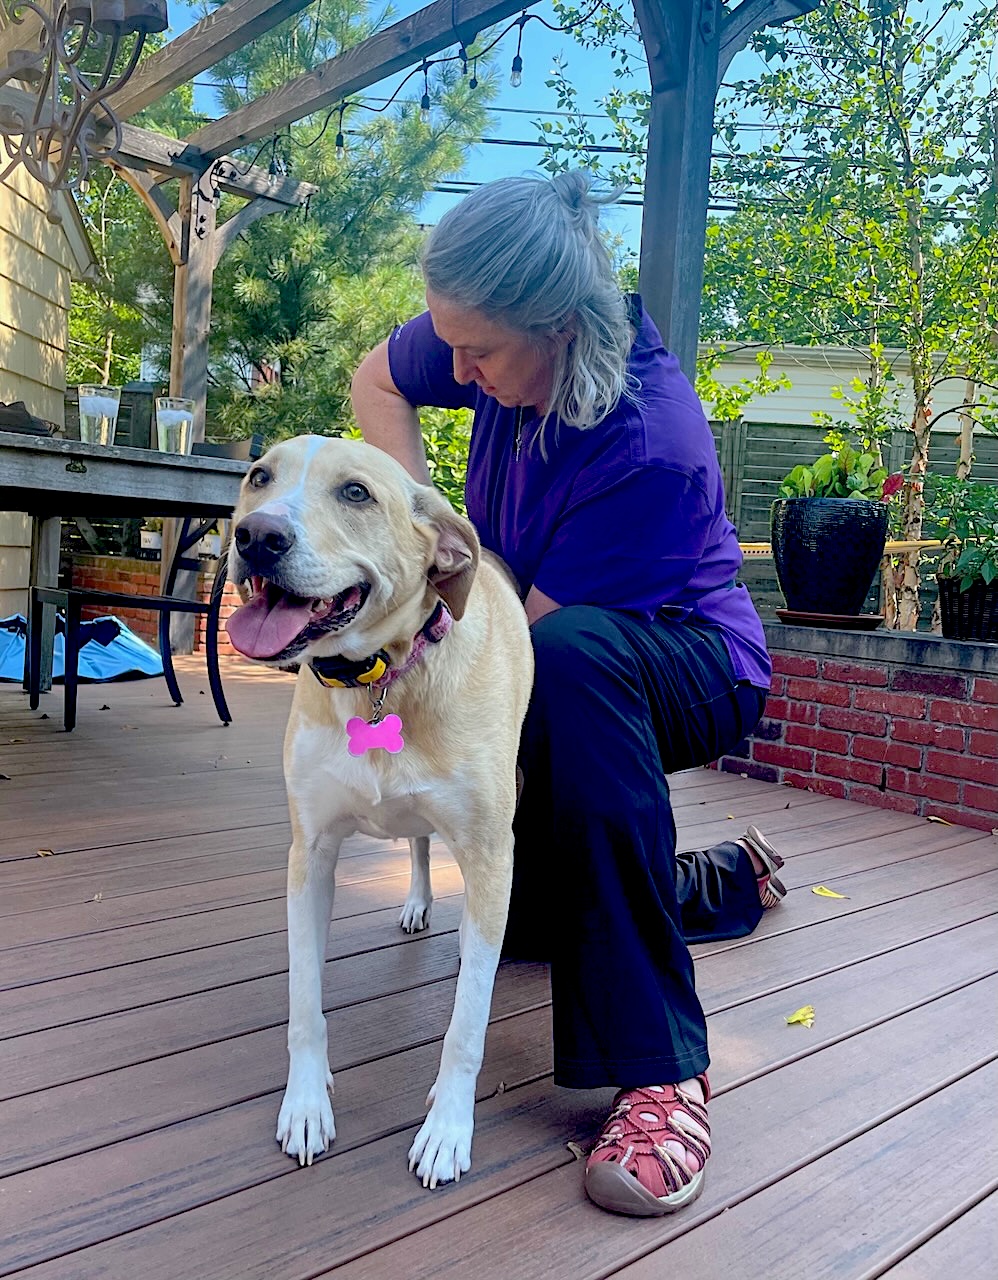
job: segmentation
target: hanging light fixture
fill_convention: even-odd
[[[12,50],[0,72],[0,148],[0,182],[20,164],[38,181],[50,189],[76,189],[84,182],[91,164],[115,156],[122,142],[121,124],[108,101],[125,85],[137,66],[147,35],[164,31],[168,25],[166,0],[52,0],[48,5],[31,0],[11,0],[6,6],[10,20],[19,24],[30,11],[41,26],[32,48]],[[2,100],[3,85],[24,88],[30,100],[22,106],[19,100]]]

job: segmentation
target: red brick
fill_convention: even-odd
[[[785,676],[774,674],[771,678],[771,682],[769,691],[770,696],[777,697],[782,696],[785,690]]]
[[[897,719],[891,721],[891,736],[896,741],[913,743],[923,745],[932,745],[945,750],[962,750],[965,745],[965,730],[956,727],[936,725],[931,722]]]
[[[817,793],[837,798],[846,798],[846,784],[838,780],[814,776],[806,776],[787,771],[784,775],[784,782],[800,789],[807,789]]]
[[[955,825],[971,827],[986,831],[992,831],[996,825],[994,817],[986,814],[979,814],[964,808],[952,809],[935,805],[930,805],[925,815],[938,816]]]
[[[965,700],[968,692],[968,681],[965,676],[904,668],[896,670],[891,681],[891,689],[901,692],[913,692],[926,693],[959,700]]]
[[[854,757],[865,760],[886,763],[911,769],[919,769],[922,761],[922,753],[919,747],[907,744],[889,742],[884,739],[854,736],[852,740],[852,753]]]
[[[813,751],[792,747],[777,743],[755,742],[752,748],[753,759],[761,763],[811,772],[813,765]]]
[[[852,783],[848,788],[847,799],[873,806],[916,815],[919,809],[919,801],[913,797],[887,792],[882,792],[878,789]]]
[[[861,665],[852,663],[842,663],[830,660],[825,660],[821,673],[825,679],[837,682],[871,686],[886,687],[888,682],[887,672],[883,667]]]
[[[850,691],[848,687],[807,679],[789,678],[787,684],[787,692],[790,698],[830,705],[848,706],[850,701]]]
[[[965,804],[970,807],[998,814],[998,789],[976,786],[968,782],[964,784],[963,797]],[[998,820],[993,825],[998,826]]]
[[[960,795],[960,783],[955,780],[940,778],[935,776],[910,773],[901,768],[887,768],[887,784],[888,790],[926,798],[945,803],[958,803]]]
[[[887,731],[888,720],[886,716],[844,709],[823,707],[820,713],[819,722],[824,727],[840,730],[850,733],[858,733],[874,736],[885,736]]]
[[[772,655],[774,673],[791,676],[806,677],[813,677],[818,675],[818,663],[816,659],[789,654],[777,653]]]
[[[927,772],[963,779],[981,785],[998,786],[998,761],[982,761],[968,756],[952,754],[928,748],[926,752],[925,767]]]
[[[785,730],[785,741],[790,745],[806,747],[841,755],[848,755],[849,739],[846,734],[791,723]]]
[[[891,716],[899,716],[909,718],[921,718],[925,715],[926,699],[922,696],[911,694],[899,694],[859,688],[855,693],[854,706],[859,709],[885,713]]]
[[[972,697],[974,701],[992,704],[998,704],[998,680],[991,680],[983,678],[976,678],[973,684]]]
[[[933,699],[929,708],[929,717],[932,721],[990,730],[998,730],[998,705],[993,706]]]
[[[832,755],[818,754],[815,763],[815,768],[818,773],[876,786],[880,784],[884,770],[877,765],[858,760],[841,758]]]
[[[998,732],[990,732],[982,730],[972,730],[969,739],[969,752],[986,760],[993,760],[998,759]]]

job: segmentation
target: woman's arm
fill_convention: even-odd
[[[373,349],[363,360],[354,375],[351,389],[354,415],[365,440],[386,452],[400,462],[413,477],[422,484],[431,484],[417,411],[399,391],[393,380],[388,359],[388,340]]]

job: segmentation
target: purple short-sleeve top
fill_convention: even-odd
[[[474,384],[460,385],[454,378],[452,349],[436,336],[428,311],[393,331],[388,347],[391,376],[400,393],[414,406],[467,407],[474,411],[466,484],[466,507],[484,545],[505,560],[526,592],[532,585],[561,605],[588,604],[652,617],[658,613],[715,627],[724,639],[737,677],[768,690],[772,671],[762,625],[746,587],[735,580],[743,561],[735,529],[725,515],[722,479],[713,437],[696,394],[637,297],[630,298],[635,336],[628,367],[641,386],[633,399],[624,397],[613,412],[594,427],[582,430],[549,420],[543,453],[535,437],[539,421],[534,411],[505,408]]]

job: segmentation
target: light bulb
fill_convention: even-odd
[[[522,80],[523,61],[521,55],[517,54],[513,59],[511,73],[509,82],[512,87],[516,88],[520,87]]]
[[[337,133],[335,141],[335,145],[336,157],[338,161],[343,161],[345,157],[345,140],[342,131]]]
[[[423,93],[420,103],[420,118],[423,125],[429,126],[430,122],[430,109],[431,105],[428,93]]]

